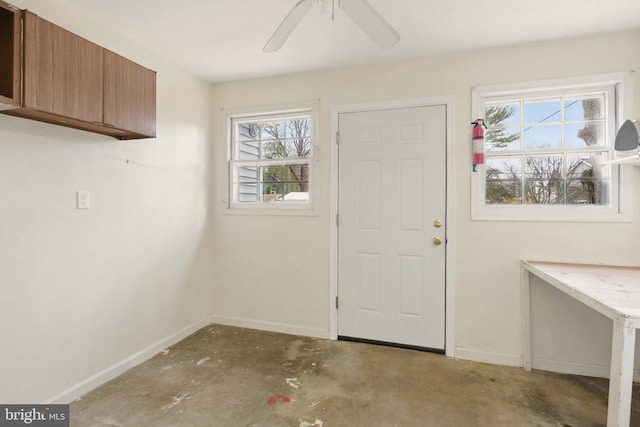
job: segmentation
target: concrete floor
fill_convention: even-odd
[[[140,365],[71,404],[71,426],[188,426],[324,427],[427,426],[605,426],[608,381],[600,379],[556,374],[539,371],[527,373],[523,370],[459,360],[436,354],[349,342],[324,340],[217,325],[210,325]],[[640,426],[640,394],[635,387],[631,425]]]

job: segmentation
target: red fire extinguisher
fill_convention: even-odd
[[[473,172],[477,172],[477,165],[484,164],[484,131],[487,127],[483,119],[478,119],[470,124],[475,124],[472,131],[472,141],[473,163]]]

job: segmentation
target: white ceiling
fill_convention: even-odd
[[[620,30],[640,27],[640,0],[382,0],[369,0],[371,4],[401,34],[402,40],[388,51],[380,51],[338,7],[334,21],[321,13],[319,5],[314,5],[280,50],[273,53],[262,53],[262,47],[297,0],[153,0],[57,0],[61,3],[89,15],[162,56],[170,59],[199,76],[212,82],[236,80],[295,72],[426,56],[444,53]]]

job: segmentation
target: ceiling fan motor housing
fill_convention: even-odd
[[[331,17],[331,19],[334,19],[334,0],[319,0],[321,9],[321,13]]]

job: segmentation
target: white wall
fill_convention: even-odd
[[[210,167],[208,159],[211,136],[211,86],[137,48],[133,42],[109,33],[93,22],[51,2],[20,0],[12,2],[133,60],[157,72],[157,138],[122,142],[105,136],[0,115],[0,402],[11,403],[67,401],[208,321],[211,310],[211,235],[208,225]],[[75,190],[90,190],[91,209],[75,210]]]
[[[519,260],[523,258],[637,264],[640,232],[640,194],[635,199],[634,222],[621,224],[569,223],[478,222],[470,220],[470,145],[471,91],[474,86],[635,70],[640,70],[640,57],[636,54],[640,41],[640,30],[627,32],[461,53],[430,58],[214,85],[214,103],[217,110],[293,102],[314,99],[320,99],[320,180],[319,217],[278,217],[238,216],[223,214],[226,196],[224,185],[226,145],[222,112],[215,115],[216,138],[214,152],[214,174],[212,223],[215,236],[214,261],[216,276],[214,291],[214,317],[217,321],[325,336],[329,335],[329,276],[330,130],[330,108],[334,105],[449,95],[456,97],[453,147],[455,187],[449,189],[457,207],[449,226],[455,229],[455,344],[456,356],[516,365],[521,363]],[[571,359],[576,355],[564,353],[558,337],[542,342],[545,357]],[[634,104],[635,112],[640,113],[640,82],[635,74]],[[607,363],[606,348],[594,350],[593,363]],[[633,186],[626,190],[640,190],[640,167],[633,172]],[[611,339],[601,335],[591,335],[592,340]],[[247,260],[253,262],[252,268],[246,268]]]

